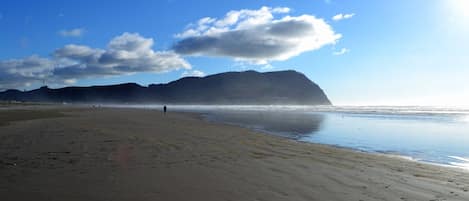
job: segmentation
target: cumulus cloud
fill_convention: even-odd
[[[94,49],[86,46],[72,45],[68,45],[55,51],[54,55],[57,60],[68,61],[70,64],[54,69],[54,75],[58,75],[62,77],[83,77],[127,74],[137,72],[155,72],[159,73],[166,72],[182,68],[190,69],[190,64],[177,54],[170,51],[163,51],[155,52],[152,48],[154,41],[150,38],[145,38],[135,33],[125,33],[120,36],[116,37],[110,41],[106,50],[98,49]]]
[[[346,19],[348,19],[352,18],[355,14],[356,13],[344,14],[340,13],[336,15],[331,18],[335,21],[338,21]]]
[[[183,72],[181,76],[182,77],[202,77],[206,75],[205,73],[199,70],[187,70]]]
[[[350,50],[346,48],[343,48],[338,51],[333,52],[333,55],[340,56],[338,55],[342,55],[350,52]]]
[[[92,77],[123,75],[141,72],[148,72],[161,73],[181,69],[191,69],[190,64],[179,55],[171,51],[154,51],[152,48],[154,41],[150,38],[145,38],[136,33],[125,33],[112,39],[108,44],[107,49],[92,48],[87,46],[71,44],[55,50],[52,54],[53,58],[42,58],[37,56],[33,56],[25,58],[0,61],[0,88],[14,88],[23,87],[35,82],[45,80],[49,83],[70,84],[78,79]]]
[[[321,19],[311,15],[289,16],[290,9],[285,7],[269,8],[271,7],[263,7],[257,10],[237,10],[228,12],[223,18],[219,19],[207,17],[201,19],[196,23],[192,24],[183,32],[175,35],[180,40],[174,44],[173,48],[176,53],[187,55],[201,55],[227,57],[233,58],[239,61],[245,61],[257,64],[265,64],[271,61],[279,61],[286,60],[307,51],[316,50],[326,45],[334,44],[341,38],[340,34],[335,33],[331,26]]]
[[[64,37],[80,37],[85,33],[85,29],[81,28],[74,28],[76,29],[66,30],[62,30],[58,32],[58,34]]]
[[[46,77],[50,76],[54,66],[53,61],[46,58],[42,58],[36,55],[34,55],[21,59],[12,59],[8,60],[0,61],[0,89],[15,88],[22,86],[28,86],[32,83],[44,80]]]

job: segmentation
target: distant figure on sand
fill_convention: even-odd
[[[165,115],[167,111],[167,109],[166,104],[165,106],[164,104],[163,111]]]

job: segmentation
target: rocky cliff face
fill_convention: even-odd
[[[151,103],[174,104],[279,104],[314,105],[330,105],[331,103],[321,88],[301,73],[294,71],[284,71],[260,73],[255,71],[246,71],[244,72],[230,72],[211,75],[204,77],[187,77],[165,84],[153,84],[147,87],[144,87],[134,83],[130,83],[115,85],[83,87],[68,87],[56,89],[52,89],[44,87],[34,90],[23,92],[16,90],[8,90],[0,93],[0,100],[32,101],[39,102],[49,102],[104,103]]]

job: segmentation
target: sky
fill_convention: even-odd
[[[469,106],[469,36],[469,0],[306,0],[284,1],[211,1],[168,0],[164,1],[140,0],[127,1],[119,0],[108,1],[76,0],[62,1],[46,0],[42,1],[2,0],[0,4],[0,90],[12,88],[23,90],[33,89],[45,84],[51,87],[101,85],[134,82],[144,85],[155,83],[165,83],[186,76],[202,76],[229,71],[255,70],[260,72],[292,69],[303,73],[322,88],[335,105],[416,105]]]

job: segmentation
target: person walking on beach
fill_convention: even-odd
[[[165,104],[163,108],[164,116],[166,114],[167,110],[167,106]]]

